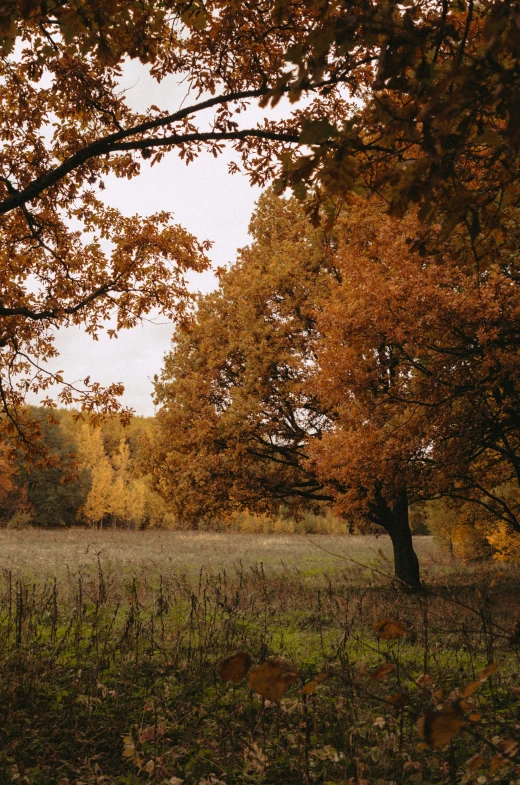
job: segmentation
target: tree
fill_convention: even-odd
[[[239,505],[262,512],[287,503],[294,508],[318,504],[330,498],[322,494],[320,484],[304,465],[305,446],[310,435],[321,432],[326,416],[313,396],[305,391],[303,382],[313,370],[313,355],[308,345],[315,326],[310,308],[332,273],[329,240],[324,231],[313,229],[295,202],[287,202],[269,193],[263,197],[249,227],[254,239],[252,246],[242,251],[236,266],[221,274],[219,290],[200,299],[196,315],[178,331],[160,377],[155,380],[156,402],[159,406],[153,463],[160,491],[175,508],[178,518],[193,522],[224,513]]]
[[[32,409],[31,416],[39,425],[47,458],[45,464],[27,461],[23,451],[17,454],[17,471],[13,481],[20,487],[19,504],[23,510],[31,510],[31,520],[34,525],[47,528],[73,525],[76,520],[79,510],[87,495],[88,487],[86,472],[78,465],[78,456],[76,443],[60,424],[59,417],[51,424],[47,419],[45,409]]]
[[[81,428],[78,440],[78,447],[81,464],[87,470],[89,477],[89,490],[80,514],[90,525],[103,527],[103,522],[108,520],[118,503],[116,496],[117,492],[113,468],[106,454],[100,429],[85,423]]]
[[[340,456],[326,449],[330,473],[317,458],[317,446],[338,430],[337,411],[325,401],[315,380],[319,367],[320,343],[324,339],[317,325],[320,311],[338,280],[337,236],[309,227],[297,203],[275,198],[273,194],[262,197],[251,225],[253,245],[242,252],[238,263],[222,276],[219,292],[201,299],[196,317],[174,339],[174,348],[167,357],[161,377],[156,380],[156,402],[162,406],[157,415],[158,424],[154,467],[161,492],[178,508],[178,515],[195,522],[239,507],[263,512],[286,504],[295,512],[333,502],[345,516],[361,516],[384,527],[393,539],[396,575],[409,587],[419,587],[419,565],[414,551],[408,516],[408,486],[396,481],[395,454],[370,475],[362,472],[336,478],[333,466],[336,458],[341,465],[378,459],[375,451],[365,458],[356,443],[345,444],[352,432],[345,434]]]
[[[317,317],[319,371],[312,379],[323,405],[335,412],[335,426],[309,447],[315,471],[327,488],[327,478],[350,490],[337,503],[352,505],[351,494],[371,517],[379,499],[370,489],[376,476],[385,499],[406,493],[410,502],[445,497],[458,505],[459,517],[469,525],[505,526],[512,538],[519,530],[519,461],[520,439],[518,404],[520,346],[517,328],[520,304],[517,262],[518,223],[513,212],[510,219],[511,235],[500,251],[488,255],[481,269],[470,265],[472,248],[463,256],[457,236],[444,245],[444,254],[419,254],[413,249],[421,226],[413,214],[398,223],[384,216],[380,205],[356,199],[350,205],[351,218],[343,222],[336,262],[340,280],[331,290]]]
[[[410,203],[419,202],[423,219],[442,218],[446,235],[459,223],[466,224],[473,242],[483,226],[500,244],[501,210],[515,197],[512,188],[518,181],[518,12],[514,2],[377,2],[330,3],[319,0],[286,0],[245,5],[222,0],[190,2],[154,1],[4,0],[0,14],[0,129],[0,211],[2,226],[0,240],[0,325],[2,426],[26,440],[30,431],[20,409],[27,389],[38,391],[64,381],[61,374],[47,375],[41,363],[55,354],[51,331],[62,324],[82,323],[94,336],[113,309],[117,315],[117,329],[131,326],[155,305],[175,317],[186,302],[183,272],[205,266],[204,248],[163,213],[146,218],[127,218],[105,205],[101,197],[104,176],[135,177],[144,159],[156,165],[168,149],[175,149],[188,163],[204,148],[217,155],[224,143],[231,141],[253,181],[262,184],[275,176],[281,189],[290,184],[303,199],[309,187],[315,218],[324,191],[335,196],[358,189],[381,190],[394,212],[402,213]],[[194,101],[176,111],[154,107],[141,114],[131,111],[119,91],[120,64],[125,56],[138,57],[158,80],[175,73],[185,79]],[[240,126],[246,102],[275,103],[286,94],[294,104],[304,95],[309,97],[283,121]],[[61,401],[76,400],[90,410],[117,411],[118,384],[104,390],[88,379],[81,389],[64,386]]]
[[[414,552],[408,516],[409,505],[445,498],[457,506],[466,528],[486,525],[489,532],[504,522],[512,535],[518,531],[520,496],[518,486],[520,436],[517,412],[519,354],[516,217],[511,215],[511,235],[500,251],[489,252],[484,267],[475,270],[471,247],[464,248],[456,231],[441,254],[416,251],[422,225],[412,213],[400,222],[388,217],[379,201],[351,197],[332,233],[306,228],[296,205],[270,196],[262,200],[252,225],[254,242],[232,269],[222,277],[219,292],[202,300],[194,320],[179,334],[156,387],[157,402],[164,407],[158,414],[158,474],[162,488],[191,519],[239,505],[261,510],[281,500],[307,505],[319,500],[333,502],[337,511],[347,516],[361,516],[384,527],[392,538],[397,576],[409,586],[419,586],[419,566]]]

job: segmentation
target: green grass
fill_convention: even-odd
[[[312,785],[371,785],[516,783],[520,775],[514,739],[518,736],[519,702],[509,688],[520,686],[520,657],[510,638],[518,610],[519,579],[513,569],[500,576],[492,564],[456,571],[456,565],[445,560],[428,537],[421,541],[430,591],[422,596],[404,595],[387,579],[322,551],[303,537],[133,532],[0,532],[1,573],[0,586],[0,782],[30,785],[152,782],[191,785]],[[459,732],[445,749],[418,750],[417,718],[434,704],[434,693],[441,688],[448,703],[492,660],[500,668],[471,698],[482,719]],[[250,691],[246,682],[227,684],[216,675],[217,663],[237,650],[248,650],[255,665],[274,655],[291,661],[300,674],[279,703],[271,703]],[[383,572],[389,565],[376,554],[384,539],[312,537],[328,550],[373,560]],[[372,625],[384,617],[401,620],[407,631],[403,639],[379,641]],[[312,696],[301,695],[302,685],[321,672],[330,673]],[[372,678],[374,669],[388,662],[395,668],[380,680]],[[384,703],[388,695],[405,695],[401,710]],[[435,681],[421,688],[415,680],[426,671]],[[473,771],[467,762],[477,753],[483,757]],[[507,744],[510,758],[496,762]]]

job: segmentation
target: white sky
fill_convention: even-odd
[[[226,153],[216,159],[211,154],[203,154],[187,167],[173,150],[161,163],[152,168],[143,162],[141,175],[129,181],[112,177],[105,180],[106,189],[102,195],[107,202],[129,215],[137,213],[145,215],[161,210],[172,211],[175,220],[199,239],[211,239],[214,244],[208,255],[216,267],[234,261],[236,249],[248,244],[247,228],[256,201],[262,191],[257,187],[251,187],[247,177],[241,174],[229,175],[227,166],[232,154]],[[131,330],[121,331],[117,340],[110,340],[101,334],[98,341],[94,341],[79,328],[62,329],[56,334],[56,347],[61,355],[49,366],[54,370],[62,369],[67,381],[82,380],[88,376],[104,385],[123,381],[126,391],[121,401],[141,415],[153,415],[154,409],[151,398],[153,376],[160,371],[164,354],[169,348],[174,327],[161,317],[153,323],[147,322]],[[185,98],[186,88],[167,78],[159,86],[138,62],[129,62],[125,69],[121,87],[128,89],[127,100],[131,107],[141,111],[153,103],[174,112]],[[203,274],[193,274],[189,277],[191,290],[206,292],[215,287],[215,277],[209,271]],[[255,107],[247,113],[249,126],[266,112]],[[277,107],[276,117],[285,110]]]

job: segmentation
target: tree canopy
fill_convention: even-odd
[[[0,13],[0,167],[1,351],[0,397],[5,414],[2,423],[23,438],[20,407],[28,390],[38,391],[64,379],[47,374],[41,362],[54,355],[53,330],[64,324],[81,323],[94,335],[109,314],[116,313],[117,329],[130,326],[155,306],[176,318],[186,304],[184,271],[205,266],[204,247],[163,213],[145,218],[124,216],[103,202],[103,178],[111,173],[124,178],[137,176],[144,160],[155,165],[172,148],[188,163],[204,148],[217,155],[228,141],[253,182],[263,184],[275,177],[280,189],[290,185],[317,219],[324,194],[341,197],[353,189],[381,193],[397,215],[418,202],[422,221],[440,220],[446,237],[458,223],[465,226],[476,248],[482,237],[498,246],[503,242],[503,209],[517,201],[519,130],[517,85],[519,64],[518,9],[513,1],[334,2],[289,0],[243,4],[220,0],[203,2],[149,1],[4,0]],[[184,80],[190,94],[186,107],[151,107],[144,113],[132,111],[120,89],[121,65],[125,57],[139,58],[157,80],[172,74]],[[91,410],[117,410],[118,384],[104,391],[88,378],[81,389],[62,388],[61,401],[75,399]],[[274,106],[285,95],[293,103],[286,120],[247,125],[247,101]]]

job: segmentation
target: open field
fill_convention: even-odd
[[[233,535],[169,532],[22,531],[0,533],[0,782],[27,785],[135,785],[146,782],[175,785],[475,785],[519,783],[520,625],[516,628],[520,582],[515,570],[501,571],[495,565],[461,568],[440,553],[430,538],[418,538],[418,551],[425,567],[428,590],[422,595],[405,595],[383,574],[391,569],[378,550],[390,555],[388,539],[327,536]],[[286,690],[279,700],[256,681],[251,690],[245,677],[229,684],[216,673],[219,662],[238,651],[248,651],[254,668],[267,660],[279,674],[267,684],[267,690]],[[324,552],[323,548],[367,565],[365,569]],[[284,658],[278,667],[269,657]],[[422,739],[416,727],[422,716]]]
[[[389,537],[329,535],[232,534],[208,532],[105,530],[78,529],[56,530],[27,529],[18,531],[0,529],[0,568],[40,579],[97,569],[99,559],[105,569],[118,573],[146,572],[159,575],[174,571],[193,574],[198,572],[243,569],[261,563],[268,572],[299,574],[303,577],[322,577],[337,572],[347,573],[354,581],[369,575],[360,564],[372,568],[376,566],[386,572],[392,571],[377,552],[382,551],[388,559],[393,558]],[[432,537],[415,537],[416,549],[426,575],[460,569],[460,564],[455,563],[437,546]]]

